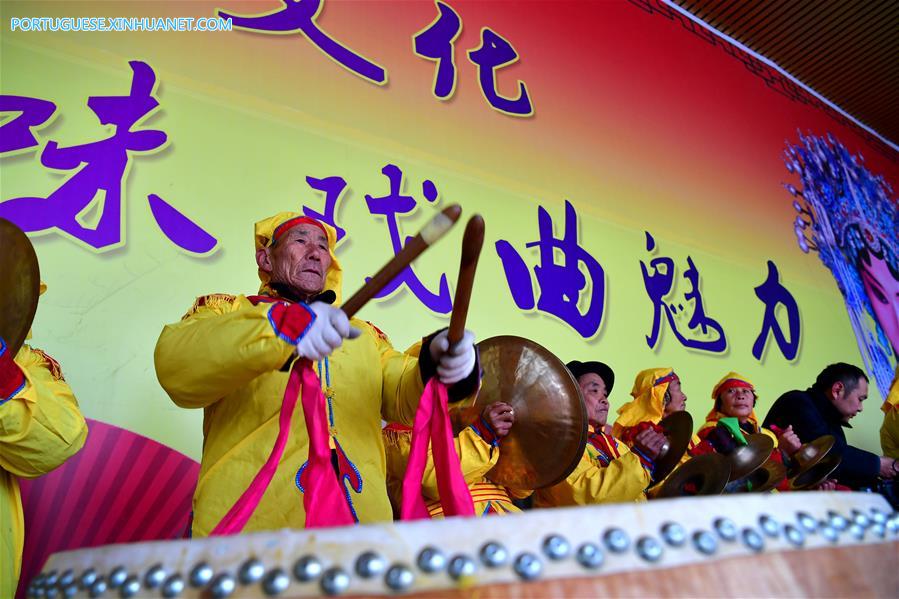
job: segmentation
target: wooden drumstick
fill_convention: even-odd
[[[350,319],[371,299],[397,276],[423,252],[437,241],[457,222],[461,214],[461,208],[457,203],[449,206],[439,213],[412,239],[408,241],[403,249],[389,262],[383,267],[341,307]]]
[[[469,219],[463,237],[460,269],[457,281],[448,335],[449,346],[451,347],[460,341],[463,335],[468,312],[475,274],[480,253],[483,245],[485,233],[485,224],[483,218],[477,213]]]

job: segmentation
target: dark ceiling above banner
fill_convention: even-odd
[[[772,61],[803,83],[896,145],[899,139],[899,2],[882,0],[867,1],[827,0],[672,0],[677,4],[711,26]]]

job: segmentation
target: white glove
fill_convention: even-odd
[[[314,360],[319,360],[329,355],[342,344],[344,338],[357,338],[362,332],[358,329],[351,326],[345,313],[340,309],[323,302],[314,302],[309,307],[316,317],[312,324],[297,344],[297,353],[299,357]]]
[[[429,347],[432,358],[437,364],[437,371],[439,380],[446,385],[450,385],[464,379],[471,373],[476,361],[476,356],[474,344],[474,333],[465,329],[463,337],[453,348],[449,348],[448,330],[444,330],[434,337]]]

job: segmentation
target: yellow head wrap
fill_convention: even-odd
[[[334,251],[336,244],[336,231],[329,225],[318,220],[314,221],[323,228],[327,237],[331,260],[331,264],[327,272],[323,291],[329,290],[334,292],[337,298],[334,304],[339,305],[341,300],[342,269]],[[303,218],[299,213],[284,211],[260,221],[255,224],[255,249],[257,250],[271,246],[275,231],[280,226],[291,220]],[[259,293],[263,295],[275,295],[269,284],[269,274],[259,269],[257,274],[262,282]]]
[[[613,436],[620,436],[624,429],[646,421],[657,423],[662,419],[664,412],[664,396],[671,382],[676,379],[673,369],[668,367],[643,370],[637,374],[631,395],[635,398],[618,409],[618,418],[613,427]]]

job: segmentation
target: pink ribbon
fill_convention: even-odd
[[[303,503],[306,515],[306,528],[352,525],[354,521],[346,499],[331,465],[327,419],[320,381],[312,368],[310,360],[300,359],[292,364],[279,415],[279,432],[269,457],[246,490],[210,534],[210,536],[239,534],[258,506],[276,472],[290,433],[292,417],[298,398],[302,391],[302,403],[309,442],[309,454],[303,478],[305,482]]]
[[[475,516],[475,511],[469,488],[463,477],[460,461],[455,449],[447,405],[448,397],[446,386],[434,377],[426,385],[415,416],[411,440],[411,447],[402,489],[401,520],[429,519],[429,514],[422,493],[421,484],[428,457],[428,445],[432,444],[432,453],[440,498],[445,516]]]

